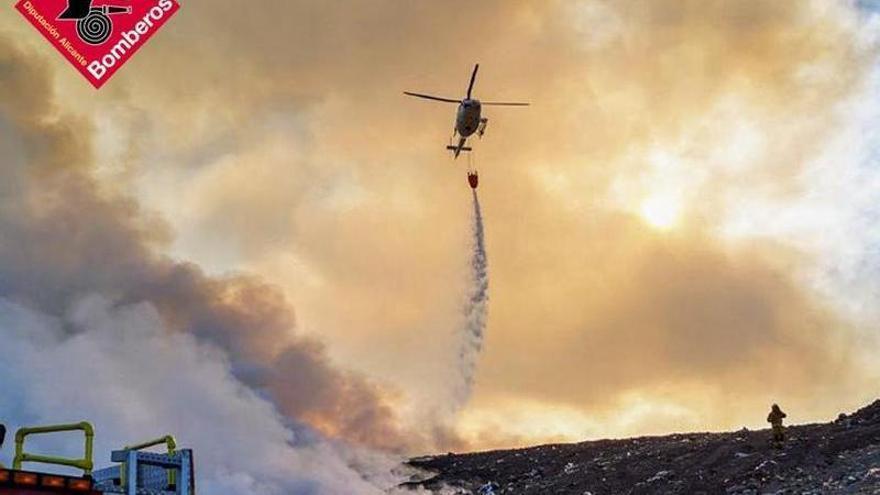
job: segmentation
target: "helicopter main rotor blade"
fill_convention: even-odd
[[[530,106],[530,103],[520,102],[481,102],[482,105],[487,106],[485,105],[496,106]]]
[[[404,94],[415,97],[443,102],[460,104],[462,102],[459,100],[440,97],[424,94],[409,92],[404,91]]]
[[[471,99],[472,92],[479,67],[479,64],[476,64],[473,71],[467,91],[467,99]]]

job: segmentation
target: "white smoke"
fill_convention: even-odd
[[[12,430],[26,424],[49,424],[90,420],[96,427],[96,466],[108,466],[110,450],[172,432],[181,445],[195,450],[198,489],[201,493],[255,495],[350,495],[391,493],[400,480],[392,471],[399,465],[399,459],[330,442],[308,430],[286,423],[273,405],[234,378],[226,353],[187,334],[166,332],[156,310],[147,303],[116,306],[102,296],[85,297],[62,318],[45,315],[5,299],[0,299],[0,363],[0,419]],[[33,449],[60,448],[68,452],[76,442],[67,437],[60,443],[35,441]],[[11,450],[7,447],[0,457],[5,464],[11,460]]]

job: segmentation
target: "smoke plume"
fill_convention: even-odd
[[[231,493],[255,495],[382,493],[396,483],[390,473],[397,459],[357,445],[400,450],[405,441],[383,389],[334,364],[319,341],[297,335],[293,309],[279,290],[253,276],[209,276],[197,265],[163,255],[168,239],[167,227],[124,193],[98,183],[95,168],[95,146],[91,121],[59,111],[54,101],[51,73],[44,61],[0,36],[0,260],[0,384],[0,419],[13,429],[25,425],[91,420],[99,431],[94,461],[100,466],[108,464],[110,449],[159,434],[174,433],[185,447],[194,447],[199,464],[196,481],[206,493]],[[8,451],[0,453],[4,463],[9,461]]]
[[[0,399],[0,415],[13,429],[26,425],[88,420],[96,424],[96,465],[109,465],[109,452],[126,444],[173,432],[185,447],[195,449],[197,482],[203,493],[254,495],[316,495],[383,494],[398,484],[391,472],[398,461],[394,457],[344,446],[293,424],[278,414],[273,404],[234,377],[227,353],[186,333],[169,333],[152,304],[118,305],[101,296],[84,296],[67,314],[59,317],[38,312],[0,297],[0,321],[4,337],[0,357],[4,363],[0,375],[4,387]],[[48,437],[35,439],[29,450],[78,455],[69,437],[60,442]]]

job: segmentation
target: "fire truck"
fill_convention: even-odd
[[[195,495],[194,467],[192,451],[188,449],[179,449],[173,436],[169,435],[150,441],[128,446],[112,452],[111,457],[112,466],[93,471],[93,446],[95,430],[89,422],[80,423],[20,428],[14,436],[15,450],[11,470],[0,463],[0,495],[97,495],[112,494],[135,495]],[[29,453],[25,451],[25,440],[35,435],[78,431],[84,434],[84,449],[82,458],[71,458]],[[24,463],[35,463],[82,470],[82,476],[64,475],[21,468]],[[5,441],[6,428],[0,424],[0,449]],[[158,453],[145,450],[162,445],[166,451]]]

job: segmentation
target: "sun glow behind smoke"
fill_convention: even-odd
[[[681,204],[676,198],[669,195],[659,194],[647,198],[640,204],[639,214],[644,221],[653,227],[663,230],[672,229],[678,224],[681,214]]]

